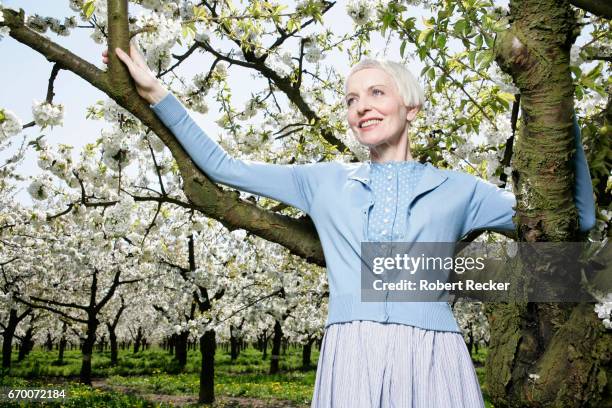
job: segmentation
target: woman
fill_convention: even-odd
[[[460,330],[447,302],[362,302],[360,296],[360,244],[366,241],[455,242],[470,231],[479,228],[512,230],[515,199],[513,194],[465,173],[441,169],[412,160],[407,131],[424,101],[423,93],[415,79],[403,65],[387,61],[367,60],[352,68],[346,84],[347,121],[357,140],[370,149],[370,161],[351,164],[332,162],[298,165],[280,165],[238,160],[231,157],[199,128],[178,100],[157,81],[136,49],[132,46],[130,56],[116,48],[116,54],[127,66],[136,83],[139,94],[148,101],[157,115],[174,134],[193,160],[213,181],[290,204],[310,215],[316,227],[324,250],[330,291],[328,317],[318,365],[312,407],[483,407],[484,403],[476,374]],[[594,225],[594,206],[590,179],[576,121],[574,121],[577,149],[576,161],[577,185],[575,199],[583,232]]]

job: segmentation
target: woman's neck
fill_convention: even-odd
[[[370,149],[370,161],[374,163],[381,163],[397,161],[399,162],[404,161],[416,161],[412,156],[409,148],[402,151],[398,149],[389,150],[389,149],[382,152],[378,152],[374,149]]]

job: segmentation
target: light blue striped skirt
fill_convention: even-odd
[[[345,323],[332,324],[325,331],[318,363],[312,408],[338,408],[342,407],[359,408],[483,408],[484,403],[477,376],[462,335],[458,333],[427,330],[407,325],[369,321],[353,321]]]

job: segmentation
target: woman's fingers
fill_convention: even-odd
[[[132,75],[133,76],[137,70],[138,68],[135,64],[131,57],[125,53],[122,49],[118,48],[115,48],[115,51],[119,59],[123,62],[124,62],[127,67]]]
[[[148,69],[148,66],[143,56],[134,40],[130,40],[130,54],[133,61],[139,66],[144,69]]]

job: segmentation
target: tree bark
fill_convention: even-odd
[[[189,332],[183,332],[177,335],[176,335],[174,347],[175,349],[175,357],[181,369],[185,367],[187,359],[187,349]]]
[[[18,355],[18,362],[23,361],[28,354],[32,351],[34,345],[33,338],[34,333],[34,329],[31,325],[26,331],[21,341],[21,344]]]
[[[314,338],[310,338],[307,343],[303,345],[302,356],[302,367],[304,370],[309,369],[312,367],[311,358],[312,350],[312,346],[315,340]]]
[[[80,373],[80,382],[84,384],[91,385],[92,356],[96,338],[96,333],[98,322],[95,315],[88,315],[87,334],[82,346],[82,363]]]
[[[58,348],[58,365],[63,365],[64,359],[64,353],[66,348],[67,342],[66,336],[65,333],[67,328],[67,324],[65,322],[63,325],[62,334],[59,341]]]
[[[117,337],[115,332],[114,327],[112,327],[110,323],[107,322],[107,327],[109,334],[110,349],[111,363],[112,366],[116,366],[118,363],[118,350]]]
[[[12,342],[14,337],[15,331],[18,325],[32,310],[28,309],[19,315],[15,309],[11,309],[9,313],[9,320],[3,333],[2,356],[2,367],[8,370],[11,366],[12,348]]]
[[[517,202],[515,221],[520,241],[579,241],[577,213],[573,201],[574,171],[571,158],[574,153],[574,140],[571,134],[574,90],[569,64],[569,50],[580,30],[567,0],[510,0],[511,29],[500,34],[496,41],[496,60],[502,69],[512,76],[521,93],[523,125],[519,137],[515,142],[512,174]],[[593,304],[545,303],[487,304],[486,311],[491,327],[490,348],[485,367],[488,390],[495,407],[541,407],[545,406],[574,407],[598,407],[612,400],[611,387],[612,342],[593,310]],[[530,378],[529,374],[538,374],[538,378]]]
[[[138,353],[141,347],[143,336],[142,327],[139,326],[137,332],[136,337],[134,340],[134,347],[133,349],[134,353]]]
[[[216,347],[215,332],[214,330],[207,330],[200,339],[201,365],[199,395],[198,403],[213,403],[215,398],[214,389],[214,360]]]
[[[234,335],[234,327],[233,324],[230,328],[230,353],[231,361],[235,361],[237,358],[239,354],[239,339],[235,336]]]
[[[280,322],[276,319],[274,329],[274,334],[272,344],[270,367],[269,374],[275,374],[279,372],[279,365],[281,344],[282,340],[283,334],[282,328]]]

